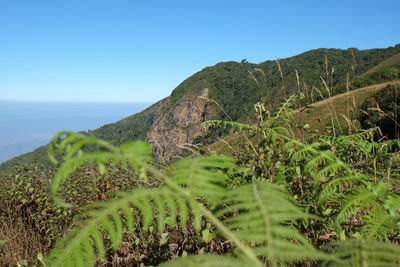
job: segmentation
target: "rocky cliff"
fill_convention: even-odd
[[[176,105],[172,107],[169,111],[165,110],[170,106],[171,99],[169,98],[158,106],[154,114],[154,121],[148,132],[146,141],[152,145],[154,154],[162,162],[168,162],[172,160],[179,150],[181,150],[184,145],[192,143],[195,137],[202,134],[200,127],[201,123],[207,120],[213,119],[217,116],[215,110],[205,98],[208,97],[209,92],[208,88],[204,88],[194,95],[183,96]]]

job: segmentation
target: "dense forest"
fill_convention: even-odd
[[[383,49],[360,50],[316,49],[290,58],[253,64],[246,61],[221,63],[204,69],[184,81],[166,98],[142,112],[92,131],[79,133],[62,132],[55,136],[50,144],[0,165],[0,265],[37,266],[212,266],[398,266],[400,262],[400,165],[399,112],[400,45]],[[145,141],[158,116],[168,114],[186,97],[197,94],[206,87],[210,92],[207,97],[215,111],[214,119],[201,122],[202,133],[172,161],[163,163]]]

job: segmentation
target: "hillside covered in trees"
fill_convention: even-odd
[[[334,49],[315,49],[296,56],[275,61],[266,61],[259,64],[253,64],[246,61],[218,63],[214,66],[205,68],[187,79],[171,92],[171,96],[159,101],[144,111],[111,124],[105,125],[89,133],[117,145],[134,140],[140,140],[147,141],[153,125],[160,122],[171,125],[173,129],[162,131],[177,135],[182,134],[174,131],[178,128],[189,133],[183,142],[177,142],[178,145],[192,142],[200,132],[191,121],[191,114],[179,119],[186,122],[180,126],[172,111],[179,105],[181,100],[197,98],[204,88],[208,88],[207,97],[215,102],[202,101],[200,113],[206,113],[202,119],[230,119],[235,121],[248,122],[254,119],[253,112],[253,105],[259,101],[265,102],[271,110],[279,105],[284,99],[296,92],[302,92],[305,96],[303,104],[312,103],[345,91],[393,80],[400,79],[400,63],[396,58],[400,52],[400,44],[395,46],[383,49],[360,50],[352,48],[346,50]],[[46,148],[40,148],[35,151],[19,157],[0,165],[0,175],[14,165],[37,162],[48,164]],[[175,153],[179,148],[165,145],[167,148]],[[156,151],[155,156],[159,157],[162,152]],[[369,73],[370,68],[375,71]],[[181,112],[178,107],[176,113]],[[169,142],[163,139],[164,144]],[[346,81],[350,82],[347,87]]]

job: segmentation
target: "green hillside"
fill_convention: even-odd
[[[335,49],[320,49],[312,50],[296,56],[279,60],[282,71],[283,84],[276,61],[266,61],[259,64],[231,62],[220,63],[212,67],[208,67],[187,79],[172,92],[171,96],[176,102],[181,96],[192,93],[206,87],[210,89],[210,97],[219,102],[233,120],[246,120],[253,104],[262,98],[267,101],[269,105],[276,106],[284,97],[300,90],[310,97],[313,86],[324,92],[321,75],[331,87],[343,84],[348,73],[352,75],[352,65],[355,64],[354,77],[361,75],[374,66],[400,52],[400,45],[384,49],[378,49],[360,50],[353,48],[345,50]],[[250,76],[249,71],[259,80],[259,87]],[[299,76],[299,87],[296,75],[296,70]],[[334,68],[334,74],[332,75],[332,68]],[[256,69],[263,71],[255,71]]]
[[[143,112],[130,116],[115,123],[106,125],[89,133],[116,144],[134,140],[145,140],[148,131],[153,123],[156,110],[162,106],[162,113],[167,114],[176,105],[182,97],[193,94],[204,88],[209,88],[209,97],[217,101],[229,116],[236,121],[248,121],[252,113],[253,104],[262,99],[271,109],[278,104],[287,96],[298,91],[304,92],[309,103],[322,99],[317,90],[326,97],[327,94],[321,76],[332,90],[332,94],[342,92],[333,90],[335,86],[343,85],[347,74],[360,76],[372,68],[400,53],[400,44],[395,46],[383,49],[360,50],[352,48],[346,50],[334,49],[315,49],[292,57],[279,60],[279,64],[282,71],[282,76],[276,61],[266,61],[259,64],[253,64],[246,61],[238,62],[229,62],[219,63],[214,66],[205,68],[184,81],[172,91],[171,96],[155,104]],[[0,165],[0,175],[4,175],[16,166],[22,166],[28,163],[38,162],[48,166],[46,148],[42,147],[32,152],[15,158]],[[216,108],[218,115],[215,119],[227,119],[224,112]],[[299,78],[297,80],[296,70]]]

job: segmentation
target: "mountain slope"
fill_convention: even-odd
[[[117,144],[133,140],[145,140],[153,145],[153,151],[161,162],[167,162],[173,159],[180,147],[187,143],[192,143],[195,137],[202,134],[198,125],[203,121],[210,119],[228,119],[226,113],[234,121],[246,121],[251,119],[253,104],[261,100],[266,102],[271,109],[279,104],[284,97],[298,91],[304,92],[309,101],[319,100],[313,92],[317,87],[322,91],[324,86],[321,77],[332,87],[345,81],[347,72],[354,76],[361,75],[370,69],[400,52],[400,45],[395,46],[383,49],[360,50],[353,48],[345,50],[335,49],[318,49],[309,51],[293,57],[279,60],[279,67],[276,61],[266,61],[259,64],[251,64],[246,61],[218,63],[214,66],[205,68],[184,81],[174,90],[170,96],[156,103],[144,111],[111,124],[106,125],[88,133]],[[32,152],[21,156],[0,165],[0,173],[5,173],[16,166],[34,162],[47,164],[45,146]],[[208,101],[204,97],[212,99],[218,103]]]

